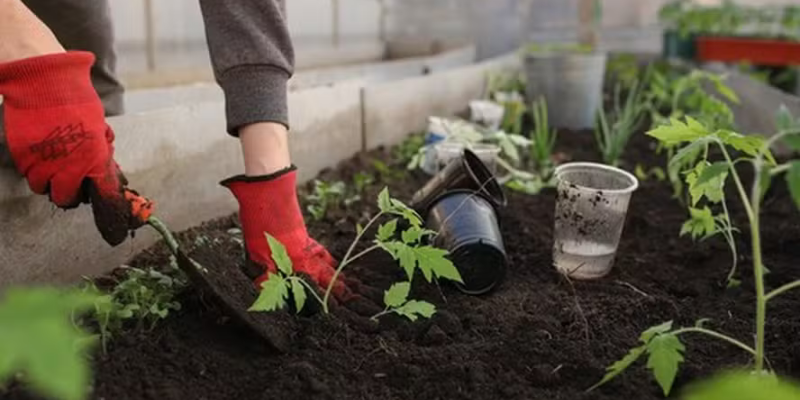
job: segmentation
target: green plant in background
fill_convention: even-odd
[[[307,210],[315,221],[319,221],[325,218],[329,210],[340,207],[343,205],[346,207],[361,199],[358,194],[347,196],[346,186],[343,181],[329,182],[314,180],[314,191],[305,198],[308,200]]]
[[[393,284],[385,293],[384,296],[385,310],[370,318],[376,320],[380,317],[392,313],[405,317],[412,321],[416,321],[419,317],[428,318],[432,317],[435,313],[436,309],[434,305],[425,301],[413,300],[409,300],[408,297],[411,287],[411,282],[401,282]]]
[[[487,93],[489,98],[497,100],[495,97],[498,93],[524,93],[526,88],[524,76],[522,72],[489,72],[487,79]]]
[[[0,385],[15,377],[30,386],[38,394],[61,400],[80,400],[86,397],[91,373],[88,360],[89,352],[95,341],[93,336],[70,322],[70,315],[90,310],[97,299],[94,295],[77,290],[66,290],[51,288],[12,288],[6,290],[0,300]]]
[[[359,172],[354,175],[353,179],[353,183],[356,193],[360,195],[364,193],[365,189],[370,185],[374,183],[374,176],[368,172]]]
[[[647,170],[645,166],[641,164],[637,164],[634,169],[634,175],[641,181],[645,181],[652,178],[660,182],[666,180],[666,174],[663,168],[659,167],[653,167]]]
[[[800,150],[800,130],[781,131],[768,140],[755,136],[747,136],[725,129],[712,129],[698,121],[687,117],[686,124],[674,119],[669,125],[661,126],[647,133],[667,145],[687,144],[673,158],[678,165],[692,165],[698,162],[704,165],[694,184],[695,188],[711,182],[721,182],[722,187],[730,176],[749,221],[752,259],[756,294],[755,346],[750,346],[734,338],[702,326],[704,321],[700,321],[693,327],[673,329],[671,321],[649,329],[641,337],[642,345],[633,349],[624,358],[610,366],[606,375],[594,388],[607,382],[622,372],[644,354],[648,353],[648,365],[666,395],[670,392],[679,365],[683,360],[684,347],[678,336],[687,333],[701,333],[727,342],[744,350],[753,355],[755,376],[761,376],[765,371],[765,332],[767,304],[770,300],[790,290],[800,287],[800,280],[785,284],[769,292],[765,290],[764,276],[766,269],[763,262],[760,229],[760,215],[761,201],[771,182],[775,177],[783,174],[793,200],[800,209],[800,160],[794,160],[778,165],[771,154],[770,148],[781,140],[795,151]],[[748,192],[736,170],[736,163],[747,162],[753,166],[753,183]],[[709,164],[708,146],[717,147],[723,159]],[[715,192],[719,189],[716,183],[707,185],[708,190]],[[734,159],[729,149],[737,150],[742,156]]]
[[[410,163],[421,154],[421,150],[425,144],[425,134],[417,133],[409,136],[394,149],[394,158],[406,165]]]
[[[329,299],[337,280],[343,269],[365,255],[379,249],[383,249],[399,262],[400,266],[406,273],[409,283],[413,278],[416,271],[420,271],[425,279],[430,283],[435,278],[442,278],[463,283],[459,273],[451,261],[446,258],[447,251],[425,244],[427,238],[437,233],[423,228],[421,219],[416,212],[398,200],[390,197],[388,189],[384,188],[378,196],[378,206],[380,211],[363,227],[358,226],[356,236],[338,266],[321,299],[311,287],[307,288],[321,304],[325,314],[329,313]],[[296,285],[290,260],[280,255],[280,250],[273,241],[269,244],[279,250],[279,259],[274,259],[279,268],[280,272],[264,283],[260,295],[249,311],[272,311],[284,307],[290,292],[294,293],[296,287],[298,291],[305,282],[299,281]],[[397,289],[389,296],[393,305],[387,304],[390,311],[414,319],[408,315],[429,317],[434,313],[424,303],[407,299],[397,306]],[[379,226],[372,245],[356,254],[355,249],[369,229],[385,216],[396,217]],[[409,227],[398,233],[398,222],[401,218]],[[302,309],[304,302],[295,305],[298,312]],[[275,282],[270,283],[275,278]]]
[[[522,135],[523,126],[523,122],[526,112],[528,111],[522,94],[518,92],[496,92],[492,99],[504,107],[503,119],[500,126],[503,131],[518,135]]]
[[[610,54],[607,62],[605,82],[619,82],[625,90],[630,89],[640,80],[641,70],[639,62],[634,54],[615,54],[611,56]]]
[[[538,101],[534,102],[532,108],[534,127],[530,134],[531,141],[530,150],[530,158],[533,164],[535,171],[541,176],[547,178],[552,174],[552,166],[553,168],[552,155],[555,147],[557,136],[557,130],[549,126],[547,104],[545,99],[542,96]]]
[[[636,82],[629,90],[623,104],[622,99],[622,89],[621,84],[617,84],[614,92],[612,112],[608,113],[599,109],[597,126],[594,132],[597,143],[605,163],[609,165],[618,165],[630,138],[644,119],[648,106],[643,95],[642,84]]]

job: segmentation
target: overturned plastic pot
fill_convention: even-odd
[[[469,149],[465,149],[462,157],[455,158],[440,171],[419,190],[414,194],[411,200],[411,205],[420,215],[425,216],[435,201],[447,192],[454,190],[463,190],[478,193],[487,199],[495,207],[505,206],[506,199],[502,189],[492,173],[476,154]]]
[[[445,249],[450,253],[449,257],[461,274],[463,284],[457,283],[458,289],[467,294],[478,295],[488,293],[499,285],[505,277],[507,260],[503,241],[500,231],[495,207],[481,195],[465,190],[456,190],[443,195],[434,202],[427,216],[426,227],[439,233],[432,243],[437,247]]]

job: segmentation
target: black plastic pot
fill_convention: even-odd
[[[414,195],[411,200],[411,207],[424,217],[436,199],[448,192],[454,190],[465,190],[479,193],[488,200],[496,207],[505,206],[506,199],[502,189],[492,173],[474,152],[465,149],[463,156],[455,159],[448,164],[419,190]]]
[[[440,233],[434,239],[434,246],[450,251],[449,257],[461,274],[464,284],[456,284],[459,289],[466,294],[475,295],[485,294],[493,289],[504,279],[506,270],[506,254],[495,209],[488,200],[470,191],[458,190],[445,194],[434,202],[427,216],[426,227]]]

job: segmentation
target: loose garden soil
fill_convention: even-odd
[[[748,236],[739,234],[741,287],[726,290],[724,280],[730,265],[730,254],[721,237],[698,243],[678,235],[687,211],[672,197],[669,183],[647,180],[634,195],[613,272],[599,281],[568,281],[551,267],[551,251],[555,192],[549,189],[536,197],[508,191],[509,204],[499,212],[509,260],[507,279],[494,293],[479,297],[466,296],[447,285],[436,286],[416,278],[413,296],[436,303],[439,311],[432,320],[413,323],[392,317],[377,325],[342,308],[330,317],[321,315],[298,317],[289,352],[277,355],[257,337],[226,316],[214,302],[189,288],[180,297],[183,309],[150,332],[126,334],[114,340],[107,355],[96,355],[93,397],[97,399],[487,399],[638,399],[660,399],[663,395],[642,360],[612,383],[590,393],[584,391],[603,376],[604,368],[627,353],[645,328],[670,320],[680,326],[693,325],[697,319],[711,318],[707,325],[750,344],[753,337],[755,304]],[[800,218],[782,182],[775,184],[765,203],[762,220],[765,261],[771,271],[766,283],[773,288],[800,276]],[[310,233],[341,259],[355,233],[354,225],[375,211],[373,198],[387,184],[393,196],[405,201],[427,179],[417,172],[397,177],[383,176],[362,195],[368,202],[355,204],[349,210],[335,210],[323,221],[309,223]],[[770,303],[767,325],[767,354],[772,367],[781,374],[800,379],[800,317],[800,291],[784,295]],[[751,357],[739,349],[710,338],[686,335],[686,361],[677,376],[677,389],[722,368],[748,365]],[[204,225],[180,235],[183,244],[201,248],[192,252],[199,262],[240,264],[242,245],[229,230],[237,225],[235,216]],[[375,252],[355,264],[348,274],[383,290],[404,275],[390,257]],[[392,160],[392,152],[383,150],[357,156],[321,177],[351,182],[355,172],[373,171],[371,160],[380,159],[400,171],[404,169]],[[566,159],[597,160],[592,132],[562,132],[558,147]],[[639,134],[626,150],[627,169],[639,163],[652,166],[664,164],[647,137]],[[137,257],[133,266],[167,265],[165,248],[158,246]],[[733,206],[737,226],[746,233],[746,221],[740,207]],[[218,260],[203,260],[211,248]],[[14,390],[11,398],[23,398],[23,393]]]

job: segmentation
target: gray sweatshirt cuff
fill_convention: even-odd
[[[282,124],[288,128],[287,83],[290,76],[286,71],[267,65],[242,65],[228,70],[218,77],[218,81],[224,92],[226,103],[227,130],[230,135],[237,136],[240,128],[247,125],[260,122],[274,122]]]

